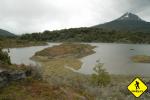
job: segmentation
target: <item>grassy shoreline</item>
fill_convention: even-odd
[[[0,46],[4,48],[16,48],[25,47],[36,46],[40,46],[47,45],[47,43],[42,41],[31,41],[25,40],[11,39],[4,39],[0,40]]]

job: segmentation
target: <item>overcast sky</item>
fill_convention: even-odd
[[[76,27],[86,27],[106,22],[113,20],[119,17],[123,14],[127,12],[131,12],[136,14],[140,16],[142,18],[147,21],[150,21],[150,0],[0,0],[0,28],[5,29],[9,31],[14,33],[19,34],[30,32],[41,32],[45,30],[51,30],[67,28]]]

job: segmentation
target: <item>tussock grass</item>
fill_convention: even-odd
[[[150,63],[150,56],[142,55],[138,55],[131,57],[131,59],[133,62],[140,63]]]

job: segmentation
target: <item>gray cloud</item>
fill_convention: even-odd
[[[114,7],[115,5],[117,10],[117,7],[120,11],[124,11],[129,12],[138,13],[150,7],[150,0],[116,0],[119,2],[114,2]]]
[[[131,12],[135,13],[139,15],[143,18],[147,20],[150,20],[149,14],[150,12],[150,0],[0,0],[0,28],[2,28],[12,32],[15,33],[19,34],[29,32],[34,32],[48,30],[60,29],[65,28],[87,26],[91,26],[93,25],[110,21],[120,16],[124,13],[127,12]]]
[[[136,13],[137,13],[149,8],[150,6],[150,0],[131,0],[129,1],[130,7],[130,11],[132,11]],[[133,4],[135,6],[132,7]],[[134,3],[135,3],[136,4],[134,4]]]

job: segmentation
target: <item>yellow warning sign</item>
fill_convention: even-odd
[[[135,78],[130,84],[128,87],[128,90],[136,97],[140,97],[147,89],[148,88],[143,81],[138,78]]]

